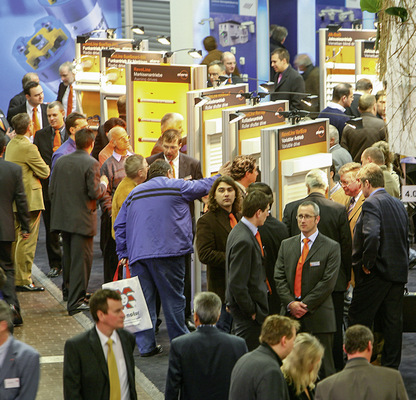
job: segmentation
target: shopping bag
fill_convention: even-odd
[[[120,262],[115,273],[113,282],[106,283],[102,285],[102,289],[109,289],[117,291],[121,295],[123,307],[124,307],[123,311],[125,315],[124,325],[124,329],[132,333],[135,333],[153,328],[147,305],[138,277],[131,277],[128,265],[126,263],[126,279],[117,280],[120,266]]]

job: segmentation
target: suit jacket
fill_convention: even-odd
[[[225,268],[225,257],[226,245],[228,236],[231,231],[231,227],[228,212],[221,208],[214,211],[210,211],[198,219],[196,231],[196,247],[200,261],[207,265],[207,278],[208,290],[213,292],[220,296],[221,300],[225,302],[226,275]]]
[[[232,369],[239,358],[247,352],[247,347],[244,339],[225,333],[212,326],[199,326],[196,331],[176,338],[172,340],[169,355],[169,366],[167,374],[165,396],[166,400],[182,399],[227,400],[229,391]]]
[[[285,400],[289,400],[289,395],[287,385],[280,368],[282,364],[281,360],[271,347],[266,344],[261,344],[259,347],[241,357],[237,362],[233,370],[231,377],[231,383],[229,396],[229,400],[268,400],[272,399]]]
[[[359,100],[362,94],[360,93],[354,93],[353,96],[353,100],[350,106],[351,107],[347,107],[345,113],[355,118],[362,116],[358,108]]]
[[[340,141],[342,139],[343,131],[345,127],[346,122],[350,120],[350,117],[340,110],[341,109],[333,108],[328,106],[322,110],[318,116],[318,118],[328,118],[330,124],[336,127],[339,133],[339,137]]]
[[[340,143],[351,155],[355,162],[361,162],[361,155],[366,148],[371,147],[376,142],[382,140],[387,140],[387,130],[384,121],[378,118],[371,113],[361,113],[363,128],[354,129],[346,125],[342,133],[342,138],[340,135]]]
[[[317,98],[313,100],[313,107],[305,107],[309,111],[319,113],[320,101],[319,102],[320,88],[320,80],[319,67],[314,67],[312,64],[307,67],[306,71],[302,75],[303,80],[304,78],[305,84],[305,92],[312,94],[317,96]],[[315,118],[318,114],[314,114]]]
[[[41,182],[40,184],[40,179],[45,179],[49,176],[50,170],[47,164],[45,163],[40,154],[37,147],[28,140],[28,138],[22,135],[16,135],[9,143],[6,148],[5,159],[21,166],[22,167],[23,181],[29,211],[43,210],[44,206]]]
[[[274,92],[294,92],[305,93],[305,83],[301,75],[294,69],[289,65],[286,71],[285,70],[279,83],[277,82],[279,74],[275,76]],[[289,109],[303,109],[301,99],[305,97],[304,95],[286,94],[273,93],[271,96],[271,101],[282,100],[289,100]]]
[[[97,134],[95,140],[93,149],[91,153],[91,154],[95,159],[99,160],[99,154],[104,147],[109,143],[109,141],[106,134],[105,135],[104,125],[100,125],[100,126],[97,131]]]
[[[20,105],[26,101],[26,98],[23,90],[21,92],[17,94],[10,100],[7,113],[7,120],[10,121],[11,121],[11,116],[14,115],[12,110],[16,107]]]
[[[60,82],[58,89],[57,99],[56,100],[62,103],[62,100],[64,95],[67,88],[67,86],[62,82]]]
[[[339,180],[338,170],[345,164],[353,161],[351,156],[349,152],[339,144],[337,144],[330,148],[330,153],[332,154],[332,158],[335,168],[336,173],[335,176],[336,179]]]
[[[298,206],[304,201],[312,201],[318,205],[320,209],[320,214],[321,218],[318,227],[320,233],[339,243],[341,250],[341,264],[335,289],[335,291],[345,291],[351,278],[351,269],[352,241],[348,221],[347,213],[345,207],[333,201],[326,199],[324,195],[316,192],[312,192],[306,198],[292,202],[286,205],[283,217],[283,221],[288,228],[290,237],[300,233],[296,217]]]
[[[7,352],[2,366],[0,370],[0,398],[3,400],[12,400],[16,399],[27,400],[35,400],[38,388],[40,371],[39,357],[39,353],[30,346],[17,340],[12,335],[10,337],[11,342]],[[19,387],[5,389],[5,380],[19,378]]]
[[[30,232],[29,223],[29,218],[26,196],[23,184],[22,173],[22,168],[14,163],[6,161],[0,157],[0,213],[0,242],[5,241],[11,242],[15,241],[15,229],[13,207],[13,202],[15,202],[17,210],[17,219],[18,217],[22,231]]]
[[[64,354],[64,399],[71,400],[84,399],[109,400],[109,380],[107,363],[104,354],[98,334],[95,327],[90,330],[82,333],[70,339],[65,343]],[[137,399],[135,384],[135,367],[133,353],[136,346],[134,336],[123,329],[117,330],[122,345],[128,377],[130,396],[131,400]]]
[[[266,277],[260,246],[255,237],[248,227],[241,220],[233,229],[228,236],[226,248],[226,277],[227,281],[226,296],[226,302],[230,309],[232,314],[237,314],[243,317],[250,319],[253,314],[256,314],[256,320],[261,325],[268,314],[268,307]]]
[[[51,230],[63,231],[88,236],[94,236],[97,232],[97,200],[102,197],[106,190],[105,186],[100,183],[100,172],[99,163],[84,150],[77,150],[72,153],[59,158],[55,165],[49,188],[49,194],[52,202],[51,213]]]
[[[303,330],[312,333],[330,333],[336,331],[334,308],[331,294],[334,290],[341,261],[340,248],[339,244],[331,239],[319,233],[308,254],[303,266],[301,291],[302,295],[302,300],[308,307],[308,311],[300,320]],[[301,247],[300,234],[282,241],[275,270],[275,281],[277,290],[282,302],[282,313],[286,315],[288,304],[296,300],[294,293],[294,283],[297,264],[301,254]]]
[[[3,129],[0,125],[0,132],[3,132],[5,135],[7,130],[10,126],[9,123],[3,111],[0,108],[0,120],[1,120],[3,124],[5,129]]]
[[[407,400],[408,398],[400,372],[394,369],[380,366],[375,366],[371,364],[364,358],[356,358],[348,361],[344,369],[318,383],[316,390],[315,400],[324,400],[328,399],[335,400],[348,400],[352,399],[359,400],[375,399],[380,400]]]
[[[53,128],[49,125],[44,128],[36,132],[33,143],[37,146],[42,158],[50,168],[52,163],[53,147],[53,143],[55,132]],[[48,189],[49,183],[49,177],[41,180],[43,195],[45,201],[49,201]],[[63,143],[69,138],[64,127],[61,133],[61,142]]]
[[[8,116],[8,120],[11,126],[12,126],[11,119],[12,121],[13,116],[14,116],[20,113],[27,113],[26,102],[26,101],[9,111]],[[49,123],[47,115],[47,104],[41,104],[41,111],[43,128],[49,126]],[[32,118],[32,115],[30,115],[30,118]]]
[[[397,199],[388,194],[384,189],[375,192],[363,202],[361,217],[357,223],[354,235],[354,243],[353,260],[354,272],[360,274],[362,266],[378,274],[386,281],[401,283],[406,283],[408,274],[408,251],[409,247],[408,238],[408,215],[402,203]],[[356,276],[357,284],[360,278]]]

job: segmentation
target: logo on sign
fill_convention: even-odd
[[[132,289],[129,287],[125,287],[121,293],[119,290],[117,290],[121,296],[123,308],[124,307],[128,309],[133,308],[133,306],[131,303],[132,301],[136,301],[135,300],[133,293],[134,293]]]
[[[184,70],[181,71],[176,75],[180,78],[184,80],[186,80],[188,77],[188,72]]]
[[[321,138],[324,136],[325,132],[324,127],[322,126],[320,126],[316,132],[316,135]]]

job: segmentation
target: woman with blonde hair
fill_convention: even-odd
[[[324,351],[323,347],[317,338],[307,333],[301,333],[297,335],[294,343],[294,347],[291,353],[283,360],[283,364],[281,368],[288,385],[290,400],[313,400],[315,391],[315,383],[317,379]]]

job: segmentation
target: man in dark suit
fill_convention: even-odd
[[[34,126],[33,128],[34,132],[35,132],[49,125],[47,114],[47,105],[43,103],[44,97],[43,88],[38,82],[30,81],[24,86],[24,90],[26,101],[18,106],[12,109],[8,115],[8,120],[11,126],[13,126],[12,121],[12,117],[20,113],[27,113],[33,122]]]
[[[34,142],[46,164],[51,168],[53,154],[68,137],[65,129],[64,116],[64,110],[62,104],[57,101],[47,104],[47,114],[49,125],[35,133]],[[60,275],[62,268],[62,257],[60,243],[59,232],[50,232],[50,223],[51,203],[48,192],[49,181],[49,177],[41,180],[44,203],[45,208],[42,213],[46,234],[46,245],[50,270],[46,276],[53,278]]]
[[[135,384],[135,368],[133,355],[135,344],[134,335],[122,329],[124,325],[124,314],[121,296],[118,292],[107,289],[100,289],[94,293],[90,300],[91,315],[96,325],[90,330],[80,334],[66,341],[64,351],[64,400],[78,399],[86,400],[91,399],[103,400],[114,399],[128,399],[133,400],[137,399]]]
[[[363,187],[363,193],[366,199],[362,206],[361,219],[357,222],[353,242],[353,265],[356,281],[349,313],[350,325],[361,324],[371,328],[377,313],[384,339],[384,344],[381,361],[382,365],[398,369],[401,359],[402,337],[402,316],[404,285],[407,281],[408,271],[408,215],[402,203],[397,199],[391,196],[385,191],[383,173],[379,166],[372,163],[363,166],[358,175]]]
[[[64,110],[64,115],[67,116],[72,112],[77,111],[77,102],[76,95],[73,88],[73,85],[75,81],[75,71],[74,64],[68,61],[60,65],[59,69],[59,73],[62,81],[59,86],[58,90],[57,101],[63,104]]]
[[[26,102],[26,99],[25,94],[23,89],[22,91],[17,94],[10,100],[7,113],[7,117],[8,121],[11,121],[12,116],[11,111],[14,108]],[[22,90],[28,82],[32,81],[40,83],[39,82],[39,78],[37,74],[33,72],[29,72],[24,75],[22,79]]]
[[[12,334],[13,330],[12,313],[8,304],[0,299],[0,345],[2,356],[0,362],[0,399],[5,400],[19,399],[30,400],[35,400],[37,393],[40,373],[39,354],[35,349],[25,343],[15,339]]]
[[[237,219],[241,210],[241,195],[235,181],[230,176],[222,176],[215,181],[209,193],[208,204],[208,212],[198,219],[196,231],[196,247],[200,261],[207,265],[207,282],[208,290],[217,294],[221,299],[223,303],[220,317],[216,325],[217,328],[229,333],[231,332],[232,317],[230,313],[226,311],[225,297],[226,283],[225,260],[225,254],[227,238],[232,229],[237,223]]]
[[[227,305],[233,317],[233,326],[232,330],[236,335],[244,338],[250,351],[257,347],[262,324],[268,314],[268,289],[265,268],[263,264],[263,248],[258,230],[259,226],[263,225],[268,215],[270,199],[266,194],[260,191],[253,191],[243,200],[243,217],[228,236],[226,250],[226,275],[227,279],[226,298]]]
[[[282,302],[282,312],[287,314],[299,320],[302,331],[311,333],[318,338],[325,349],[325,354],[322,361],[321,373],[323,377],[328,376],[335,372],[332,350],[333,344],[333,334],[336,330],[335,312],[331,295],[335,287],[341,262],[341,254],[339,244],[320,233],[317,228],[320,218],[319,206],[313,201],[304,201],[299,206],[297,212],[297,218],[301,234],[284,240],[281,245],[275,270],[275,279],[277,290]]]
[[[320,213],[320,220],[318,226],[320,233],[339,243],[341,250],[341,264],[336,284],[332,296],[335,312],[337,328],[334,337],[334,346],[333,350],[335,367],[338,371],[344,367],[342,346],[343,342],[343,329],[342,331],[344,308],[344,295],[351,278],[351,269],[352,241],[348,222],[348,218],[346,208],[336,202],[329,200],[325,197],[328,191],[328,182],[327,175],[322,171],[318,169],[314,169],[307,174],[305,179],[308,195],[305,199],[297,200],[286,205],[284,212],[283,221],[287,226],[291,236],[300,233],[297,218],[297,211],[300,204],[304,201],[312,201],[319,205]]]
[[[169,365],[166,382],[165,399],[169,400],[186,399],[190,400],[200,398],[216,400],[228,399],[229,388],[232,369],[239,358],[248,351],[244,339],[219,331],[215,326],[220,316],[222,303],[218,295],[211,292],[201,292],[194,298],[194,318],[197,329],[195,332],[175,338],[171,343],[169,358]]]
[[[356,118],[361,116],[361,112],[359,108],[359,100],[363,94],[371,94],[373,87],[371,80],[363,78],[356,82],[356,90],[353,95],[353,100],[350,106],[346,110],[346,114]]]
[[[318,383],[315,396],[315,400],[348,400],[352,399],[359,400],[369,399],[388,400],[394,399],[401,400],[409,400],[406,391],[400,372],[390,368],[375,366],[370,363],[373,348],[374,338],[372,333],[369,328],[361,325],[355,325],[348,328],[345,334],[345,338],[344,349],[348,357],[348,361],[343,371],[329,377]]]
[[[5,301],[10,305],[13,310],[14,324],[21,324],[22,320],[20,313],[20,306],[15,289],[15,276],[14,265],[12,259],[12,244],[15,240],[15,231],[13,207],[14,202],[16,206],[16,217],[19,221],[21,228],[21,234],[23,237],[28,236],[30,231],[29,224],[30,217],[28,211],[27,201],[22,178],[22,168],[14,163],[6,161],[2,157],[5,149],[6,139],[4,134],[0,132],[0,208],[2,211],[0,214],[0,267],[4,270],[7,280],[1,290]]]
[[[306,95],[296,94],[290,94],[293,93],[305,93],[305,82],[299,73],[289,64],[290,60],[289,52],[283,48],[278,48],[271,53],[271,63],[272,67],[276,73],[274,84],[274,91],[271,96],[271,100],[288,100],[290,110],[303,108],[301,100]],[[279,93],[280,92],[286,92],[284,93]]]
[[[286,358],[293,349],[296,333],[299,328],[299,322],[295,321],[294,319],[278,315],[271,315],[266,318],[261,329],[261,333],[259,338],[260,344],[255,350],[241,357],[237,362],[232,372],[229,396],[229,400],[250,400],[254,399],[263,400],[270,399],[289,400],[289,394],[286,382],[281,370],[282,360]]]
[[[15,136],[15,133],[10,126],[10,125],[3,111],[0,108],[0,132],[6,135],[6,143]]]
[[[84,302],[92,264],[93,246],[93,238],[97,231],[96,201],[104,195],[108,181],[106,177],[102,177],[100,182],[99,162],[90,156],[94,141],[94,134],[92,130],[85,128],[76,132],[75,139],[77,150],[70,154],[60,157],[55,165],[49,188],[49,193],[51,200],[51,231],[61,231],[63,240],[63,275],[64,286],[68,289],[68,297],[67,310],[70,315],[88,309],[88,305]]]
[[[197,180],[203,178],[200,161],[180,152],[182,144],[181,132],[174,129],[168,129],[162,133],[162,143],[163,151],[150,157],[146,158],[149,166],[157,159],[164,159],[171,165],[174,177],[175,178],[190,180]],[[189,329],[193,330],[194,328],[192,320],[191,305],[191,299],[192,295],[191,290],[191,253],[186,257],[185,284],[184,294],[186,299],[185,316],[186,324]],[[189,203],[192,218],[193,232],[195,232],[194,202]]]

